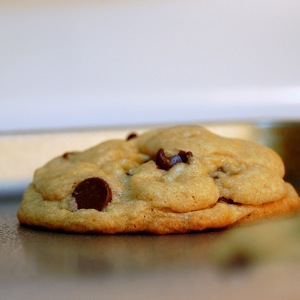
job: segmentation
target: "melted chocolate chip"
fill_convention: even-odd
[[[76,201],[79,209],[95,209],[101,212],[105,208],[112,199],[112,193],[110,188],[107,182],[100,178],[96,177],[92,177],[84,180],[77,185],[72,194]]]
[[[156,154],[155,160],[156,164],[159,168],[164,170],[168,170],[174,166],[175,164],[183,162],[183,163],[187,163],[189,158],[193,155],[191,151],[187,152],[181,150],[179,153],[179,154],[172,156],[169,157],[165,155],[165,153],[163,149],[159,149],[157,153]]]
[[[135,133],[130,133],[127,137],[126,139],[127,141],[133,139],[137,137],[137,134]]]
[[[188,163],[189,157],[190,159],[193,155],[191,151],[186,152],[182,150],[180,150],[179,154],[178,154],[182,160],[183,163]]]

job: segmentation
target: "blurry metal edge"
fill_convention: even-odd
[[[15,199],[20,200],[22,193],[31,180],[35,169],[41,166],[54,157],[66,152],[75,150],[79,151],[90,147],[108,139],[125,138],[129,133],[134,132],[140,133],[148,129],[161,127],[174,126],[179,124],[159,124],[154,126],[147,126],[115,128],[95,128],[74,130],[54,131],[40,131],[17,133],[0,135],[0,168],[2,171],[0,175],[0,201]],[[280,155],[284,156],[280,148],[280,144],[287,140],[282,136],[288,132],[288,139],[293,139],[287,143],[293,145],[292,149],[296,149],[295,157],[300,157],[299,149],[300,147],[300,122],[290,120],[281,122],[269,120],[262,120],[255,122],[208,122],[198,123],[215,133],[228,137],[240,138],[254,141],[275,149]],[[298,179],[300,176],[300,172],[292,176],[296,177],[296,185],[299,186]],[[297,172],[299,163],[296,158],[293,163]]]

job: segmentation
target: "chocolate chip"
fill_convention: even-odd
[[[222,177],[225,173],[226,175],[226,173],[223,167],[218,167],[216,170],[216,171],[211,172],[210,175],[212,178],[216,180],[216,179],[220,179],[220,177]]]
[[[84,180],[77,185],[72,194],[76,201],[79,209],[95,209],[101,212],[105,208],[112,199],[112,193],[110,188],[107,182],[100,178],[96,177],[92,177]]]
[[[67,152],[63,154],[62,157],[62,158],[66,159],[70,158],[68,157],[73,153],[71,152]]]
[[[181,150],[180,150],[179,154],[178,154],[182,160],[183,163],[188,163],[189,157],[190,159],[193,155],[191,151],[186,152]]]
[[[137,134],[135,133],[130,133],[127,137],[126,139],[127,141],[137,137]]]
[[[191,151],[187,152],[181,150],[179,153],[179,154],[172,156],[169,157],[165,155],[165,153],[163,149],[159,149],[157,153],[156,154],[155,160],[156,164],[159,168],[164,170],[168,170],[174,166],[175,164],[183,162],[183,163],[187,163],[189,158],[193,155]]]

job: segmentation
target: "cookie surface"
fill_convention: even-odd
[[[33,181],[24,193],[23,199],[17,214],[20,223],[29,225],[74,232],[116,233],[135,232],[149,232],[158,234],[179,233],[203,230],[207,228],[221,228],[238,223],[245,223],[260,219],[289,214],[300,208],[300,199],[293,187],[282,179],[285,171],[281,158],[271,149],[249,141],[222,137],[214,134],[199,126],[184,126],[153,130],[129,139],[108,141],[82,152],[70,152],[54,159],[35,172]]]

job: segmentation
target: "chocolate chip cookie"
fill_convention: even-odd
[[[157,234],[180,233],[199,231],[209,228],[223,228],[235,224],[246,223],[265,218],[290,214],[300,209],[300,200],[294,188],[282,179],[285,171],[283,161],[273,150],[250,141],[222,137],[212,133],[200,126],[183,126],[151,130],[140,135],[132,134],[122,140],[109,140],[82,152],[68,152],[52,160],[35,172],[33,182],[28,186],[17,214],[20,223],[57,230],[86,233],[90,232],[110,234],[130,232],[147,232]]]

